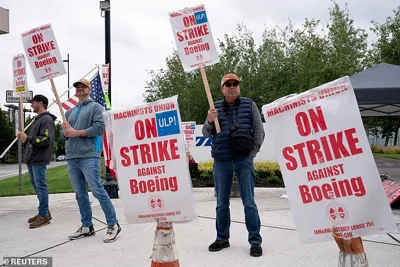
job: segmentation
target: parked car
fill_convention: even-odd
[[[61,155],[57,157],[56,160],[58,162],[65,161],[66,159],[65,155]]]

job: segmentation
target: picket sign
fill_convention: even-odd
[[[274,141],[274,151],[277,155],[298,233],[302,243],[318,242],[332,240],[332,226],[336,236],[348,239],[362,236],[397,232],[395,220],[381,183],[378,172],[363,125],[352,85],[348,77],[343,77],[300,94],[282,98],[272,103],[263,106],[263,112],[270,135]]]
[[[25,133],[24,132],[24,128],[23,97],[24,95],[29,94],[27,83],[26,66],[26,62],[25,58],[23,54],[19,54],[13,58],[12,64],[13,68],[13,85],[14,93],[18,95],[19,99],[19,121],[21,124],[21,132]]]
[[[129,223],[164,222],[180,222],[193,220],[196,216],[194,208],[194,198],[184,142],[181,119],[178,106],[177,97],[172,97],[144,105],[122,110],[112,110],[106,113],[108,117],[112,134],[109,135],[112,143],[112,149],[115,160],[116,167],[125,216]]]
[[[185,72],[189,72],[198,68],[199,68],[209,104],[210,108],[215,108],[214,103],[207,78],[206,72],[204,67],[213,65],[219,62],[219,56],[216,49],[210,26],[204,5],[198,5],[198,6],[187,8],[169,13],[170,20],[174,36],[177,46],[178,54]],[[214,122],[217,133],[220,133],[220,126],[217,117]]]
[[[50,81],[54,95],[56,99],[63,122],[66,122],[66,118],[62,106],[53,78],[66,74],[66,70],[61,55],[51,24],[47,24],[36,28],[34,28],[21,34],[21,36],[25,52],[27,56],[35,81],[38,83],[48,80]]]

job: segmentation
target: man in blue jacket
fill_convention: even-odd
[[[229,240],[230,236],[230,196],[233,179],[233,173],[236,172],[239,184],[240,194],[244,207],[246,227],[248,231],[248,242],[251,244],[250,251],[251,256],[257,257],[262,255],[262,238],[260,234],[260,229],[261,223],[257,207],[254,198],[254,158],[259,151],[264,139],[265,135],[259,111],[255,103],[250,98],[240,97],[240,81],[237,75],[233,74],[226,74],[221,81],[221,90],[225,99],[215,102],[215,109],[209,109],[206,121],[203,126],[202,132],[205,137],[213,137],[211,152],[214,159],[213,172],[217,196],[216,223],[217,236],[216,241],[209,246],[209,251],[219,251],[230,246]],[[214,118],[218,118],[221,127],[221,133],[216,133],[214,122]]]
[[[46,169],[51,160],[53,153],[54,136],[55,128],[54,122],[57,117],[47,111],[48,103],[48,99],[42,95],[35,95],[31,102],[31,106],[34,112],[38,114],[35,119],[29,131],[29,136],[25,133],[20,132],[17,134],[17,138],[26,144],[23,158],[23,162],[27,164],[31,183],[35,191],[39,201],[38,214],[28,219],[29,228],[37,228],[49,224],[52,218],[48,206],[48,188],[46,182]]]
[[[68,122],[62,123],[62,135],[66,140],[66,158],[68,165],[68,171],[77,200],[81,217],[81,227],[72,235],[68,238],[72,240],[96,234],[92,222],[92,212],[87,187],[88,183],[90,187],[93,195],[99,201],[106,218],[108,229],[103,241],[107,243],[115,241],[121,230],[114,207],[108,195],[100,181],[100,160],[102,148],[102,137],[105,126],[103,115],[104,108],[99,104],[89,98],[91,87],[90,81],[82,79],[74,83],[74,85],[79,102],[76,106],[65,113]]]

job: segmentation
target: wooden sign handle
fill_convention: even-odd
[[[214,105],[214,101],[213,101],[209,86],[206,74],[204,67],[200,66],[200,71],[205,89],[209,104],[210,108],[215,108]],[[218,118],[215,118],[214,123],[216,130],[217,134],[221,132],[219,123]]]
[[[63,122],[67,122],[62,106],[61,102],[59,98],[57,90],[54,82],[53,79],[50,79],[51,84],[54,95],[55,95],[57,104],[59,108],[59,110],[61,114]]]
[[[24,115],[23,111],[24,113],[23,102],[23,97],[21,92],[20,94],[20,105],[19,109],[20,121],[21,128],[20,130],[23,134],[24,132]]]

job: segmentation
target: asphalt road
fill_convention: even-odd
[[[15,176],[19,174],[19,165],[17,164],[0,164],[0,180],[6,179],[10,177]],[[48,168],[51,168],[66,164],[66,162],[51,162]],[[22,174],[26,173],[28,171],[26,165],[27,164],[22,164]]]
[[[392,179],[396,181],[400,181],[400,160],[381,157],[376,156],[375,159],[378,169],[380,174],[385,174],[389,175]],[[362,167],[362,163],[361,162],[360,167]]]

